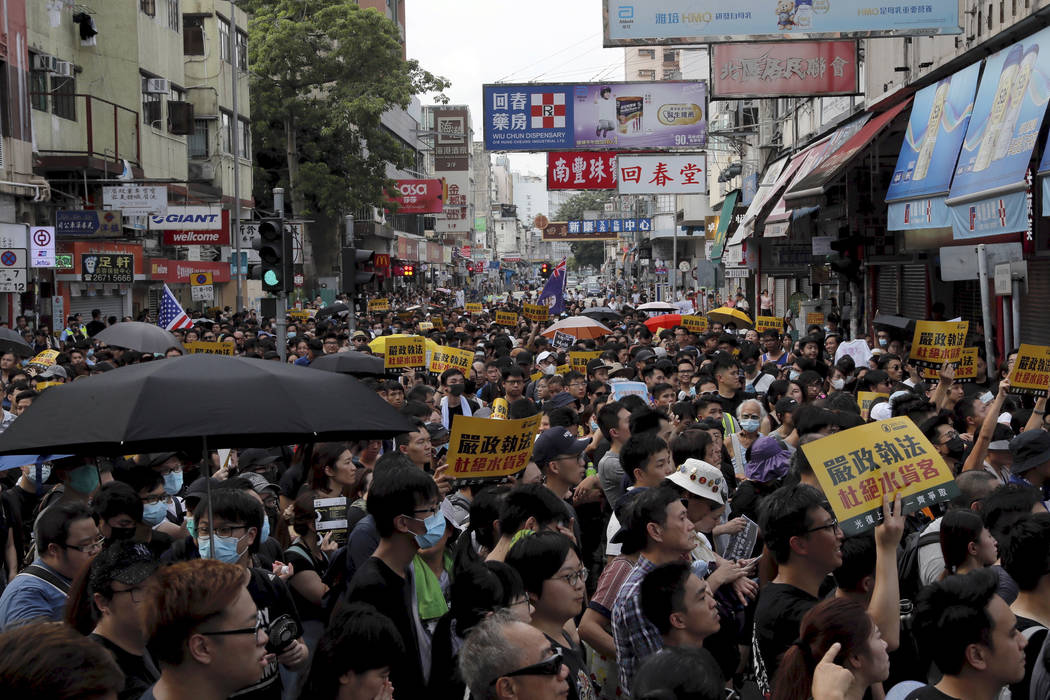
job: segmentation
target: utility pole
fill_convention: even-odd
[[[343,259],[349,261],[352,269],[348,272],[344,270],[343,275],[347,285],[346,293],[349,301],[348,325],[351,335],[356,329],[356,281],[357,271],[354,223],[354,217],[351,213],[344,216],[345,228],[345,245],[349,250],[349,254]]]
[[[237,262],[236,291],[236,310],[244,310],[244,297],[242,289],[246,276],[246,272],[242,254],[240,227],[241,216],[239,178],[240,141],[241,132],[239,120],[238,95],[238,57],[236,51],[236,11],[235,0],[230,0],[229,5],[230,22],[229,43],[229,55],[231,60],[233,141],[232,145],[234,202],[232,219],[230,223],[231,235],[234,240],[235,258]],[[285,356],[282,351],[282,361]]]
[[[287,294],[283,289],[277,294],[276,313],[277,347],[282,362],[286,362],[287,358]],[[280,218],[280,229],[283,236],[288,235],[284,228],[284,188],[275,188],[272,190],[275,215]]]

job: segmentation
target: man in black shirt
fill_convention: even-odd
[[[405,658],[392,660],[390,676],[397,697],[424,698],[430,671],[430,638],[419,617],[410,565],[418,549],[433,547],[444,534],[446,522],[439,508],[439,494],[434,480],[421,470],[406,466],[396,466],[391,469],[376,473],[367,500],[367,508],[374,521],[380,537],[379,545],[372,556],[357,569],[346,590],[344,601],[369,603],[392,620],[405,643]]]

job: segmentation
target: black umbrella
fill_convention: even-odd
[[[386,372],[383,359],[357,351],[349,351],[327,354],[317,358],[310,363],[310,368],[318,369],[350,375],[356,377],[377,377],[384,376]]]
[[[334,315],[343,316],[349,312],[349,306],[343,302],[338,302],[324,308],[317,312],[314,319],[319,320]]]
[[[884,314],[876,314],[872,322],[874,326],[881,327],[888,330],[895,330],[906,334],[914,331],[914,327],[915,319],[892,315]]]
[[[11,352],[19,356],[27,357],[35,355],[34,350],[17,331],[9,328],[0,328],[0,353]]]
[[[618,321],[622,319],[622,315],[616,311],[608,307],[589,307],[582,311],[580,315],[586,316],[602,322],[611,321]]]
[[[291,366],[278,362],[204,354],[197,354],[129,366],[47,390],[0,437],[0,454],[71,453],[81,455],[104,455],[167,451],[202,452],[207,448],[276,446],[305,442],[389,437],[413,429],[409,421],[372,391],[352,377]]]
[[[181,349],[181,345],[175,336],[170,332],[154,324],[132,321],[116,323],[95,334],[94,339],[107,345],[119,347],[146,353],[163,353],[173,347]]]

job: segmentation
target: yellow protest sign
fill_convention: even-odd
[[[910,356],[911,363],[918,367],[938,369],[945,362],[958,363],[968,328],[968,321],[950,322],[916,321]]]
[[[546,305],[540,304],[526,304],[523,304],[522,316],[523,315],[525,319],[533,321],[545,321],[549,319],[549,309]]]
[[[867,419],[872,404],[880,397],[884,397],[888,398],[890,394],[878,392],[859,391],[857,394],[857,402],[863,417]]]
[[[391,337],[387,339],[384,358],[384,367],[388,370],[397,369],[426,368],[426,346],[424,338],[420,336],[406,336],[404,337]]]
[[[466,302],[464,309],[466,313],[473,314],[481,314],[483,310],[482,304],[478,302]]]
[[[825,320],[825,314],[818,312],[810,312],[806,314],[806,326],[815,325],[823,325]]]
[[[955,382],[971,382],[975,381],[977,376],[978,356],[978,348],[974,347],[968,347],[962,349],[959,361],[955,371]]]
[[[525,468],[530,458],[541,417],[539,414],[528,418],[512,420],[495,420],[483,418],[458,416],[453,420],[449,446],[447,476],[455,478],[501,477],[519,472]]]
[[[436,350],[432,351],[429,369],[431,372],[440,373],[448,369],[453,368],[459,369],[468,376],[474,356],[473,351],[445,346],[438,346]]]
[[[809,461],[844,533],[849,536],[871,529],[881,521],[883,494],[902,495],[903,514],[910,514],[922,508],[949,500],[959,492],[950,470],[934,447],[909,417],[901,416],[871,423],[833,434],[802,446],[802,450]]]
[[[414,312],[409,311],[397,312],[398,318],[402,321],[408,321],[414,318]]]
[[[1027,344],[1021,344],[1009,376],[1010,384],[1010,393],[1021,394],[1028,394],[1036,396],[1047,396],[1050,385],[1050,347],[1046,346]]]
[[[574,351],[569,353],[569,364],[572,370],[586,374],[587,370],[587,364],[591,361],[600,357],[602,351]]]
[[[234,342],[204,341],[191,341],[183,343],[184,348],[188,354],[210,354],[232,356],[234,355],[235,346]]]
[[[432,317],[431,321],[433,329],[438,330],[445,330],[445,320],[441,317]]]
[[[755,320],[755,329],[759,334],[765,330],[773,330],[779,333],[783,333],[783,321],[780,317],[766,316],[757,316]]]
[[[530,376],[530,381],[534,382],[538,380],[544,376],[544,373],[541,371],[535,371]]]
[[[420,321],[418,325],[420,331],[425,332],[430,331],[434,329],[434,323],[430,321]]]
[[[30,360],[28,364],[43,367],[49,367],[55,364],[55,362],[59,354],[59,352],[55,350],[46,350],[39,353]]]
[[[568,363],[563,365],[558,365],[556,368],[556,374],[564,375],[572,371],[572,367]]]
[[[516,327],[518,323],[518,314],[514,312],[496,311],[495,314],[495,324],[510,327]]]
[[[681,318],[681,324],[687,331],[699,333],[707,332],[708,327],[708,320],[705,316],[687,315],[683,315]]]
[[[490,418],[497,420],[505,420],[509,418],[509,404],[505,398],[499,397],[494,400],[491,407],[491,413]]]
[[[309,311],[303,310],[290,310],[286,313],[288,317],[298,322],[305,322],[310,318],[311,314]]]
[[[387,298],[368,299],[367,306],[367,312],[380,312],[389,311],[390,308],[389,299]]]
[[[35,385],[35,390],[39,391],[43,391],[45,389],[56,386],[60,386],[64,384],[64,382],[58,381],[45,381],[41,382],[37,382]]]

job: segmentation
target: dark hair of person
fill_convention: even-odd
[[[542,484],[522,484],[514,487],[507,493],[500,506],[499,515],[500,531],[502,535],[512,535],[522,529],[530,517],[535,518],[537,529],[541,530],[553,523],[567,523],[569,517],[561,500],[551,491]]]
[[[46,553],[50,544],[55,544],[62,548],[66,547],[70,529],[73,523],[85,519],[93,519],[93,515],[86,504],[79,502],[58,503],[44,510],[37,518],[34,528],[34,536],[36,543],[36,551],[40,554]]]
[[[577,425],[577,415],[576,411],[568,406],[553,407],[544,411],[548,415],[548,419],[550,427],[571,427]]]
[[[618,401],[611,401],[603,406],[598,412],[597,417],[599,428],[603,436],[606,440],[613,441],[609,431],[618,427],[619,423],[619,412],[625,407]]]
[[[309,488],[316,492],[328,492],[331,476],[325,472],[325,468],[331,468],[334,472],[336,463],[343,453],[350,449],[347,443],[339,442],[323,442],[316,445],[311,456],[310,465],[310,471]],[[348,497],[355,494],[343,493]]]
[[[862,656],[869,652],[869,640],[874,624],[863,606],[849,598],[830,598],[819,603],[804,615],[800,627],[800,635],[797,643],[789,647],[781,659],[773,684],[772,700],[806,700],[810,698],[815,666],[834,643],[841,643],[841,648],[834,662],[848,668],[847,659],[852,656]]]
[[[432,477],[413,465],[412,467],[397,467],[374,474],[367,501],[367,511],[374,519],[380,538],[390,537],[396,530],[394,522],[397,517],[403,515],[413,517],[413,511],[427,502],[438,498],[438,489]]]
[[[96,523],[125,514],[137,522],[141,522],[143,514],[143,504],[136,490],[129,484],[115,480],[102,485],[94,495],[91,507]]]
[[[812,526],[809,517],[809,510],[818,507],[825,507],[824,495],[814,487],[804,484],[798,484],[791,486],[785,486],[768,495],[760,504],[759,524],[767,546],[772,552],[777,563],[782,564],[788,562],[791,553],[790,538],[799,535]]]
[[[688,424],[690,424],[696,421],[697,412],[695,404],[691,401],[687,400],[678,401],[671,405],[670,409],[673,416],[677,417],[680,422],[683,421]]]
[[[338,608],[317,644],[309,669],[302,683],[300,696],[306,698],[336,698],[339,694],[342,677],[351,671],[358,675],[377,669],[391,666],[394,660],[404,657],[405,647],[401,635],[392,621],[369,604],[353,603]]]
[[[628,483],[633,485],[636,480],[634,474],[635,469],[644,469],[648,460],[659,452],[668,449],[667,443],[655,433],[649,432],[635,433],[632,428],[631,436],[627,441],[621,451],[620,458]]]
[[[425,430],[425,425],[422,420],[416,417],[409,418],[413,426],[412,430],[401,433],[395,436],[395,447],[399,448],[408,444],[413,436],[421,430]]]
[[[1013,525],[1024,516],[1030,514],[1035,505],[1043,500],[1042,496],[1038,488],[1020,484],[1008,484],[997,488],[984,499],[981,512],[986,526],[1001,547]]]
[[[463,637],[479,622],[491,612],[499,608],[509,607],[514,601],[525,596],[525,589],[521,577],[516,569],[502,562],[473,563],[457,573],[451,587],[451,601],[450,610],[456,625],[456,635]]]
[[[0,676],[3,680],[4,697],[12,700],[34,698],[50,700],[79,700],[117,696],[124,688],[124,675],[110,652],[102,645],[80,634],[69,626],[58,623],[38,623],[9,628],[0,635]]]
[[[968,509],[954,509],[945,514],[942,519],[939,535],[941,548],[945,567],[942,578],[955,572],[957,568],[965,562],[969,555],[968,548],[971,543],[978,541],[984,528],[983,522],[978,514]]]
[[[522,397],[509,403],[508,408],[508,418],[513,420],[531,417],[538,413],[538,409],[535,403],[530,398]]]
[[[767,411],[771,411],[778,400],[788,394],[791,384],[796,383],[786,379],[778,379],[771,382],[766,392],[766,405]]]
[[[669,617],[672,613],[684,610],[684,592],[688,576],[692,575],[691,566],[682,562],[673,562],[657,566],[645,575],[640,586],[640,606],[644,615],[663,636],[670,631],[671,625]]]
[[[998,589],[998,575],[990,567],[964,574],[949,576],[924,588],[917,597],[912,622],[918,648],[925,651],[943,674],[958,675],[966,663],[966,648],[971,644],[990,645],[994,623],[986,609]]]
[[[636,700],[722,700],[725,696],[725,682],[722,672],[714,658],[705,649],[688,647],[667,647],[648,657],[639,665],[633,680],[630,697]]]
[[[706,461],[705,455],[708,447],[712,441],[711,435],[704,429],[695,428],[691,426],[672,438],[671,443],[672,458],[675,465],[680,467],[687,459],[692,458]]]
[[[498,539],[494,523],[499,520],[500,510],[504,499],[511,489],[506,485],[497,485],[474,491],[469,510],[469,526],[457,540],[454,549],[453,562],[454,573],[471,564],[480,562],[482,558],[475,545],[486,553],[491,552]]]
[[[310,525],[316,521],[316,512],[314,504],[315,492],[309,489],[306,489],[297,496],[293,503],[291,524],[295,531],[301,535],[307,532]]]
[[[1041,578],[1050,572],[1050,548],[1046,547],[1050,539],[1050,514],[1040,513],[1022,517],[1012,526],[1004,546],[1000,550],[1001,563],[1003,567],[1016,582],[1021,591],[1032,591],[1036,589]]]
[[[114,479],[130,486],[135,491],[136,495],[143,491],[147,492],[152,491],[163,483],[163,476],[157,471],[151,468],[138,466],[136,465],[129,468],[120,468],[113,471]]]
[[[647,407],[632,411],[629,422],[631,436],[640,435],[647,432],[658,432],[661,428],[661,421],[669,421],[668,415],[662,411]]]
[[[575,552],[582,562],[582,555],[574,542],[566,535],[552,530],[543,530],[520,538],[509,550],[504,561],[520,575],[526,592],[542,598],[543,583],[554,575],[564,564],[570,551]]]
[[[844,539],[841,546],[842,558],[842,564],[832,573],[838,588],[846,592],[863,593],[861,585],[865,577],[874,576],[876,567],[876,547],[873,530],[851,536]]]
[[[655,488],[640,489],[630,492],[623,497],[617,507],[616,512],[622,527],[628,529],[628,533],[621,545],[621,553],[630,554],[644,550],[648,544],[649,535],[647,527],[649,523],[656,523],[662,526],[667,522],[667,507],[682,498],[677,486],[665,481]]]
[[[256,530],[256,537],[247,550],[252,553],[257,552],[260,545],[263,519],[266,517],[264,508],[257,498],[243,490],[227,488],[218,488],[211,493],[211,514],[229,523],[237,523]],[[210,528],[209,499],[204,496],[194,510],[194,522],[199,531],[201,522],[208,521]]]

